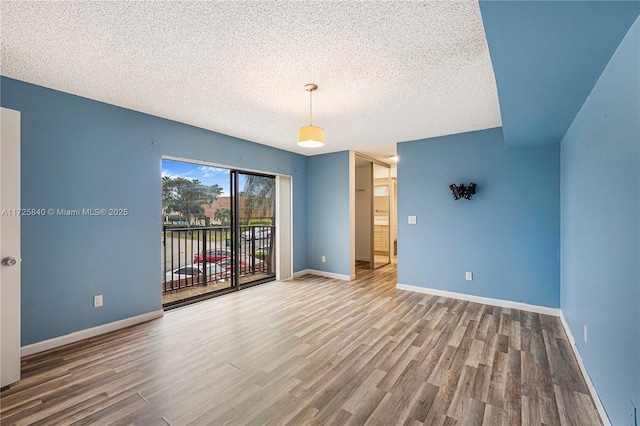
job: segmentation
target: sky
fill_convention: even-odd
[[[197,179],[205,185],[210,186],[216,184],[223,188],[222,196],[229,196],[230,180],[230,171],[226,169],[189,163],[162,159],[162,177],[183,177],[189,179]]]

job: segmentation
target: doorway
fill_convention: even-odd
[[[390,167],[387,165],[382,165],[378,163],[373,163],[373,209],[374,213],[373,222],[373,232],[374,268],[378,268],[386,265],[392,262],[392,254],[391,245],[392,239],[391,232],[392,228],[391,217],[391,192]]]
[[[393,219],[392,210],[393,190],[391,178],[390,165],[360,154],[356,152],[354,165],[355,171],[355,193],[354,197],[355,211],[354,215],[356,276],[358,270],[379,268],[391,263],[393,258],[392,242],[393,238]]]
[[[373,208],[373,163],[361,157],[356,156],[355,161],[355,248],[356,270],[364,268],[373,269],[373,218],[372,214]]]
[[[162,285],[163,307],[171,308],[180,306],[276,279],[276,176],[237,170],[216,166],[197,164],[169,159],[162,159],[162,215],[163,219],[162,238]]]

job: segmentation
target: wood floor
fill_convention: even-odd
[[[595,425],[601,423],[559,320],[554,317],[404,291],[395,289],[395,264],[359,275],[358,280],[347,282],[308,275],[285,282],[274,282],[171,311],[157,320],[23,359],[23,379],[1,392],[1,425],[104,424],[176,425],[286,425],[357,424],[386,425]]]

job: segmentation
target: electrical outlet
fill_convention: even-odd
[[[588,341],[588,326],[586,325],[584,325],[584,342],[587,343]]]
[[[471,281],[473,280],[473,276],[472,272],[466,272],[465,274],[465,278],[467,281]]]
[[[408,224],[417,224],[417,217],[415,216],[408,216]]]
[[[326,257],[324,256],[322,256],[322,262],[326,262]]]
[[[93,306],[96,307],[102,307],[103,305],[103,295],[95,295],[94,297],[94,301]]]

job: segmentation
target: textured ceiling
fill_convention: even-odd
[[[497,91],[478,4],[474,1],[380,2],[65,2],[3,1],[1,5],[1,71],[2,75],[306,155],[352,149],[380,158],[394,154],[397,142],[501,126]],[[315,150],[296,147],[296,128],[308,123],[308,95],[303,85],[313,82],[320,86],[314,94],[314,124],[326,129],[326,147]]]

